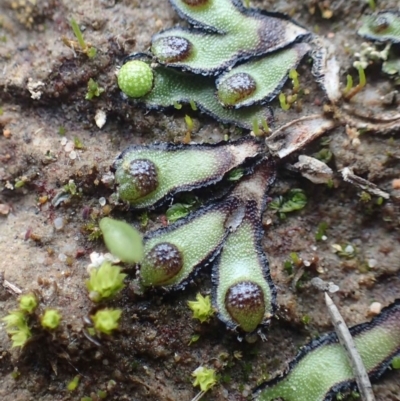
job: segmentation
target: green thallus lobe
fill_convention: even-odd
[[[219,317],[229,327],[233,329],[238,326],[246,332],[253,332],[261,324],[267,324],[274,313],[276,306],[276,291],[270,276],[268,262],[262,250],[261,241],[263,234],[261,226],[261,215],[264,210],[267,190],[275,178],[275,171],[273,166],[269,161],[264,161],[256,168],[254,173],[240,182],[231,195],[231,197],[238,199],[242,207],[242,217],[236,227],[232,228],[223,246],[221,253],[213,267],[213,281],[215,288],[213,299],[214,305],[218,311]]]
[[[149,108],[158,109],[161,107],[172,107],[177,104],[186,103],[195,104],[200,110],[225,123],[232,123],[240,127],[247,129],[251,129],[255,120],[259,128],[263,130],[263,124],[267,123],[270,124],[272,120],[272,114],[269,108],[265,107],[257,106],[248,107],[240,110],[230,110],[223,107],[220,103],[215,95],[215,83],[214,79],[200,75],[194,75],[166,68],[162,66],[157,66],[152,69],[154,79],[152,90],[145,95],[137,98],[137,101],[142,102]],[[118,80],[121,90],[129,97],[134,98],[127,87],[135,86],[137,76],[128,65],[136,60],[128,60],[121,68],[118,76]],[[132,57],[146,57],[140,54]],[[123,86],[119,83],[124,82]]]
[[[179,192],[188,191],[218,182],[230,171],[249,160],[258,158],[262,150],[262,146],[255,139],[247,138],[231,143],[225,143],[213,145],[199,145],[189,146],[179,145],[157,144],[150,146],[131,146],[121,153],[114,163],[118,197],[123,201],[129,202],[132,207],[138,209],[156,206]]]
[[[270,401],[280,398],[286,401],[330,401],[336,393],[356,389],[355,380],[344,350],[339,343],[335,333],[329,333],[303,347],[300,352],[290,364],[285,374],[262,384],[254,390],[254,399],[258,401]],[[393,358],[400,353],[400,300],[396,300],[393,304],[383,310],[381,314],[369,322],[349,328],[369,376],[373,380],[378,379],[389,366]]]
[[[245,9],[239,0],[204,1],[201,7],[188,4],[189,2],[182,0],[171,0],[172,4],[180,15],[194,25],[204,29],[191,31],[181,28],[173,28],[154,35],[151,50],[159,62],[164,63],[169,66],[184,68],[195,73],[208,74],[215,74],[231,66],[237,62],[251,57],[268,53],[284,47],[301,37],[307,35],[308,31],[285,18],[281,14],[263,13]]]
[[[119,72],[118,77],[119,88],[130,98],[138,100],[150,108],[169,107],[183,103],[190,103],[223,123],[232,123],[242,128],[258,131],[262,131],[271,125],[273,119],[271,111],[267,108],[253,105],[269,102],[275,97],[286,80],[288,71],[296,67],[300,60],[310,49],[308,44],[287,45],[311,34],[282,14],[261,12],[244,8],[239,0],[171,0],[172,4],[182,18],[186,19],[195,27],[190,29],[173,28],[154,35],[151,48],[153,59],[150,55],[138,54],[130,56]],[[268,52],[272,54],[236,67],[218,80],[218,94],[215,93],[215,80],[204,76],[222,73],[238,62],[257,56],[265,56]],[[178,67],[184,71],[194,72],[196,75],[174,70],[166,67]],[[155,59],[166,66],[151,64]]]
[[[384,10],[364,17],[360,28],[357,33],[361,36],[365,37],[369,39],[384,42],[390,41],[396,43],[400,43],[400,10]]]
[[[288,48],[274,53],[266,58],[260,58],[241,65],[220,76],[217,81],[217,95],[221,103],[227,107],[231,106],[236,108],[248,106],[254,103],[267,102],[271,101],[281,89],[288,76],[289,70],[296,67],[305,54],[309,52],[310,46],[305,43],[300,43]]]
[[[145,238],[145,256],[141,266],[140,276],[142,284],[146,287],[162,287],[166,289],[175,288],[183,288],[188,280],[196,273],[199,267],[212,261],[219,250],[227,234],[230,225],[229,220],[230,215],[234,213],[237,202],[233,199],[229,199],[225,202],[211,205],[189,215],[166,228],[154,231]]]

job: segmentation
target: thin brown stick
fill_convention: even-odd
[[[325,301],[333,324],[337,335],[341,344],[345,350],[346,354],[355,377],[362,401],[375,401],[374,395],[367,371],[359,354],[356,347],[352,336],[345,322],[338,309],[329,295],[325,292]]]

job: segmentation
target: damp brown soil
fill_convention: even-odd
[[[310,155],[327,148],[332,154],[331,166],[336,172],[347,166],[392,195],[381,205],[360,195],[360,191],[335,177],[333,187],[312,184],[280,165],[271,198],[284,194],[291,188],[302,188],[309,199],[306,208],[282,218],[270,209],[263,217],[265,233],[263,244],[278,291],[278,312],[269,329],[264,331],[266,341],[240,341],[215,318],[205,325],[193,320],[187,304],[199,292],[207,295],[211,290],[210,271],[206,269],[183,292],[167,294],[159,293],[138,294],[134,281],[135,272],[130,270],[128,284],[118,299],[106,305],[124,309],[119,333],[95,343],[85,336],[87,318],[95,311],[85,288],[90,253],[106,251],[101,240],[96,240],[95,222],[100,216],[110,215],[138,224],[140,215],[109,205],[108,175],[113,159],[129,144],[148,144],[158,141],[181,142],[186,134],[185,113],[194,119],[193,142],[217,142],[228,134],[232,140],[243,135],[234,128],[222,125],[190,110],[149,112],[123,101],[116,85],[115,74],[124,57],[132,52],[149,49],[151,35],[180,21],[166,0],[100,0],[82,1],[1,0],[0,7],[0,318],[17,307],[17,292],[3,285],[8,283],[25,292],[34,291],[40,299],[41,308],[57,308],[63,316],[61,327],[54,334],[40,334],[31,339],[23,351],[13,348],[2,323],[0,330],[0,399],[6,401],[80,400],[84,396],[97,400],[104,390],[109,400],[191,400],[199,390],[192,387],[191,373],[200,365],[214,367],[219,373],[219,383],[202,399],[209,400],[244,400],[258,383],[284,369],[301,345],[332,328],[323,301],[323,294],[309,284],[315,276],[339,286],[334,298],[348,324],[353,325],[370,319],[369,308],[373,300],[387,305],[400,295],[400,226],[399,191],[393,188],[393,180],[400,178],[400,132],[386,134],[364,133],[355,141],[351,131],[341,125],[300,152]],[[254,7],[288,13],[303,25],[327,37],[335,44],[343,75],[351,72],[352,54],[358,50],[362,41],[354,32],[361,16],[367,9],[367,2],[251,1]],[[308,62],[299,67],[301,85],[309,90],[300,110],[280,111],[276,103],[276,125],[320,110],[325,97],[311,77]],[[374,387],[377,401],[400,400],[400,378],[398,372],[390,372]],[[97,49],[97,56],[91,60],[77,48],[69,47],[74,38],[69,22],[71,17],[78,21],[86,42]],[[378,73],[368,77],[368,84],[390,93],[396,88]],[[89,78],[93,79],[105,90],[98,98],[85,99]],[[148,230],[163,224],[165,209],[149,214]],[[285,264],[294,252],[303,261],[290,271]],[[81,382],[74,392],[67,391],[67,385],[78,374]],[[324,240],[316,240],[316,233],[322,222],[327,226]],[[397,1],[379,1],[379,8],[394,8]],[[332,245],[339,245],[355,252],[339,255]],[[101,130],[94,120],[102,114],[107,118]],[[321,9],[333,11],[329,19],[321,18]],[[292,165],[297,159],[297,153],[284,162]]]

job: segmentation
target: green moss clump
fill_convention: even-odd
[[[57,329],[61,321],[61,315],[57,310],[53,309],[47,309],[41,319],[41,323],[42,327],[46,329],[53,330]]]
[[[109,335],[115,330],[118,329],[119,323],[118,323],[122,313],[122,310],[118,309],[105,309],[97,311],[95,315],[91,316],[92,320],[93,320],[95,329],[100,332]]]
[[[93,269],[90,273],[90,279],[85,283],[89,291],[89,296],[91,300],[95,302],[99,302],[103,300],[109,299],[115,296],[124,286],[123,282],[126,276],[126,274],[121,273],[121,268],[112,264],[108,262],[104,262],[99,269]]]

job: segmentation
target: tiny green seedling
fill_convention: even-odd
[[[88,90],[86,95],[85,98],[87,100],[91,100],[95,97],[98,97],[105,91],[104,88],[100,87],[98,83],[94,80],[91,78],[90,78],[87,85]]]
[[[194,196],[188,195],[183,197],[181,202],[176,203],[169,207],[165,213],[169,223],[172,223],[184,217],[185,217],[197,207],[199,203],[197,198]]]
[[[194,125],[192,118],[188,115],[185,115],[185,121],[188,131],[193,131]]]
[[[328,163],[332,160],[333,155],[331,151],[327,148],[322,148],[321,150],[313,154],[313,157],[327,164]]]
[[[216,373],[214,369],[209,369],[202,366],[199,366],[192,374],[192,375],[195,379],[193,383],[193,386],[199,386],[201,390],[201,391],[205,392],[212,388],[217,382]]]
[[[66,128],[64,126],[60,126],[58,130],[58,134],[61,136],[65,136],[66,132]]]
[[[243,176],[244,174],[244,169],[239,167],[237,168],[232,170],[228,175],[227,180],[233,182],[239,181]]]
[[[169,223],[172,223],[188,215],[193,207],[193,205],[189,204],[181,203],[177,203],[168,208],[166,212],[166,216],[168,220]]]
[[[74,148],[77,149],[83,149],[84,147],[84,145],[81,139],[77,137],[74,137]]]
[[[57,310],[53,309],[47,309],[41,319],[41,323],[42,327],[49,330],[53,330],[57,329],[61,321],[61,316],[59,312]]]
[[[400,356],[397,356],[393,358],[391,364],[392,368],[398,370],[396,369],[400,369]]]
[[[113,265],[109,262],[105,262],[99,267],[101,268],[91,270],[90,275],[90,279],[86,281],[86,285],[89,291],[89,297],[92,301],[97,302],[109,299],[115,296],[120,290],[124,288],[124,284],[123,282],[126,276],[126,274],[121,273],[121,269],[119,266]]]
[[[287,102],[286,96],[282,91],[279,95],[279,99],[280,107],[285,111],[289,110],[291,105],[288,103]]]
[[[299,91],[300,87],[299,78],[298,80],[299,75],[297,71],[295,69],[291,69],[289,73],[289,77],[292,81],[293,87],[293,92],[296,93]]]
[[[189,301],[188,304],[189,308],[193,311],[193,319],[199,319],[201,323],[208,321],[212,317],[215,312],[212,306],[210,296],[203,297],[199,292],[196,296],[196,301]]]
[[[196,103],[192,100],[189,101],[190,106],[193,111],[196,111],[197,109]]]
[[[261,119],[262,130],[259,126],[259,121],[256,119],[255,118],[252,122],[252,130],[255,136],[259,136],[266,135],[271,133],[271,130],[266,119]]]
[[[343,93],[344,97],[346,100],[350,100],[352,98],[364,88],[366,84],[366,77],[364,68],[360,65],[358,65],[357,68],[358,73],[359,77],[359,84],[355,87],[353,89],[353,80],[351,76],[347,74],[347,84],[345,89]]]
[[[198,334],[193,334],[190,339],[189,343],[188,344],[189,346],[194,343],[198,341],[200,339],[200,335]]]
[[[328,227],[328,223],[324,222],[320,222],[322,223],[319,223],[315,237],[316,241],[320,241],[324,239],[325,238],[326,240],[326,232],[329,226]]]
[[[94,328],[99,332],[108,335],[112,334],[114,330],[118,329],[119,325],[119,320],[123,311],[119,309],[104,309],[96,312],[95,315],[91,316],[92,320],[94,324]]]
[[[351,75],[349,74],[348,73],[346,78],[347,80],[346,82],[346,86],[343,92],[345,96],[350,92],[353,87],[353,79]]]
[[[76,195],[77,193],[77,187],[75,182],[73,181],[75,180],[70,179],[67,184],[63,186],[64,191],[70,193],[72,195]]]
[[[81,376],[77,375],[67,384],[67,390],[70,391],[75,391],[79,385],[80,377]]]
[[[87,44],[84,39],[81,31],[78,24],[74,18],[71,18],[70,23],[72,29],[74,33],[77,40],[77,43],[81,49],[82,52],[86,54],[89,58],[93,58],[96,56],[97,52],[96,48],[92,46]],[[65,38],[63,38],[65,44],[71,48],[75,48],[74,43],[71,41]]]

